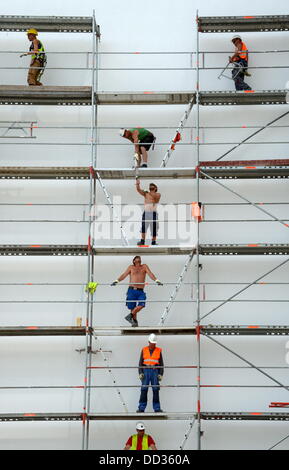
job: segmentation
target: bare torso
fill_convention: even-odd
[[[131,266],[130,273],[130,285],[133,287],[143,288],[145,284],[146,270],[146,265],[141,265],[139,266]],[[140,283],[142,284],[137,284]]]
[[[146,192],[144,198],[144,210],[148,212],[156,211],[157,209],[157,203],[156,203],[154,198],[156,193],[150,194],[150,192]]]

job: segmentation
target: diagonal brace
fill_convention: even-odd
[[[220,304],[208,312],[208,313],[201,317],[201,321],[203,319],[214,312],[228,302],[246,290],[253,285],[254,285],[259,281],[265,277],[281,267],[286,264],[289,260],[289,258],[286,259],[286,260],[281,263],[277,266],[272,269],[253,281],[245,287],[240,290],[236,293]]]
[[[261,211],[267,215],[287,228],[289,228],[289,225],[285,223],[281,220],[268,211],[264,209],[257,204],[251,201],[243,196],[237,192],[231,189],[227,186],[215,179],[211,177],[200,169],[199,168],[199,172],[207,178],[213,181],[230,192],[242,199],[248,203]]]
[[[241,360],[246,363],[277,384],[283,388],[287,391],[289,391],[289,387],[286,386],[277,380],[249,361],[237,353],[221,343],[207,334],[203,332],[202,334],[223,348],[240,359]]]
[[[287,112],[276,118],[267,124],[256,131],[241,142],[236,145],[217,159],[216,161],[219,161],[224,157],[243,144],[257,134],[268,127],[272,124],[279,120],[285,116],[289,114],[289,111],[287,111]]]

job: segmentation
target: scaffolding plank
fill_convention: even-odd
[[[250,160],[228,161],[206,161],[200,162],[199,166],[200,170],[207,174],[209,177],[217,179],[280,179],[289,177],[289,159],[277,159],[275,160]],[[207,179],[207,178],[201,171],[200,178]]]
[[[229,244],[200,244],[199,249],[200,255],[289,255],[289,244],[241,244],[237,245]],[[85,256],[89,253],[87,245],[0,245],[0,256]],[[186,245],[181,246],[161,245],[155,246],[146,245],[142,246],[93,246],[93,253],[96,255],[108,256],[115,255],[123,256],[128,255],[132,256],[137,254],[144,255],[187,255],[196,249],[193,245],[186,246]]]
[[[88,248],[87,245],[40,245],[0,245],[0,256],[87,256],[88,252]]]
[[[0,105],[7,105],[91,105],[91,87],[83,86],[78,87],[66,86],[51,86],[33,87],[18,85],[0,85]],[[286,104],[286,90],[250,90],[248,91],[203,91],[199,93],[199,103],[204,106],[215,105],[253,105]],[[95,95],[95,103],[101,105],[181,105],[188,104],[194,95],[194,92],[143,92],[125,93],[111,92],[109,93],[99,93]]]
[[[0,421],[82,421],[83,417],[82,413],[37,413],[30,412],[26,413],[0,413]]]
[[[88,245],[0,245],[0,256],[87,256],[88,252]],[[190,254],[194,247],[190,246],[145,246],[141,247],[137,246],[93,246],[93,253],[97,255],[134,255],[138,254],[157,255],[185,255]]]
[[[227,336],[231,335],[238,336],[278,336],[282,335],[284,336],[289,335],[289,325],[206,325],[201,327],[201,333],[207,335],[212,335]]]
[[[154,333],[157,335],[196,335],[196,328],[192,326],[144,326],[132,328],[133,327],[122,327],[100,326],[93,328],[93,332],[94,336],[131,336],[148,335]]]
[[[214,412],[201,412],[201,419],[206,420],[220,420],[218,421],[227,420],[234,420],[238,421],[240,420],[261,421],[289,421],[289,413],[283,413],[275,412],[277,413],[263,412],[218,412],[220,413]]]
[[[208,255],[206,256],[215,255],[274,255],[289,255],[289,244],[259,244],[253,243],[251,244],[235,244],[237,245],[229,244],[201,244],[199,248],[200,255]]]
[[[22,180],[25,179],[41,179],[72,180],[81,180],[90,178],[90,171],[88,167],[0,167],[0,179]]]
[[[208,33],[240,32],[256,32],[279,31],[288,31],[289,27],[289,15],[266,15],[260,16],[228,16],[206,17],[198,17],[198,28],[199,32]]]
[[[68,16],[26,16],[0,15],[0,31],[14,32],[25,31],[29,28],[33,27],[42,32],[61,32],[65,33],[69,32],[74,33],[89,33],[93,32],[93,21],[92,17],[74,16],[76,17]],[[99,28],[97,25],[96,31],[99,36]]]
[[[163,104],[174,105],[188,104],[194,95],[195,93],[191,91],[189,92],[178,91],[174,92],[143,91],[141,92],[135,92],[131,93],[125,92],[120,92],[98,93],[96,96],[96,100],[97,104],[102,105],[140,105],[144,104],[153,105],[157,104],[159,105]]]
[[[88,417],[90,421],[91,420],[137,420],[141,419],[152,420],[193,420],[197,414],[190,412],[164,412],[158,413],[154,412],[155,413],[96,413],[90,413]]]
[[[195,170],[192,168],[139,168],[137,173],[140,178],[144,179],[157,178],[162,179],[195,178]],[[99,174],[102,179],[135,179],[135,170],[130,168],[119,169],[107,168],[94,169]]]
[[[116,255],[131,255],[131,256],[139,254],[140,255],[189,255],[196,248],[192,245],[186,246],[187,245],[181,246],[161,245],[153,246],[147,245],[149,246],[143,245],[145,246],[93,246],[93,253],[96,255],[109,255],[107,256]]]
[[[196,335],[196,327],[192,326],[144,326],[135,328],[118,326],[99,326],[90,329],[90,331],[95,337],[100,336],[145,336],[154,333],[159,336],[162,335]],[[289,335],[289,325],[203,325],[200,330],[201,334],[209,335],[230,336],[228,335],[239,336],[284,336]],[[4,326],[0,328],[0,336],[84,336],[86,333],[86,327],[64,326]]]
[[[287,104],[286,100],[287,90],[247,90],[243,91],[204,91],[200,92],[199,97],[199,103],[204,106],[221,105],[259,105],[282,104]]]
[[[75,336],[86,335],[86,327],[58,326],[16,326],[14,327],[0,327],[0,336]]]
[[[212,178],[219,179],[277,179],[289,177],[289,159],[285,160],[264,160],[260,163],[254,160],[241,161],[235,162],[216,162],[212,161],[206,162],[200,162],[199,169]],[[21,180],[27,179],[34,180],[42,179],[69,180],[86,180],[90,179],[90,169],[87,167],[0,167],[0,179]],[[197,172],[192,168],[183,168],[156,168],[138,169],[138,175],[143,179],[186,179],[195,178]],[[101,168],[93,170],[103,179],[135,179],[135,171],[129,168],[117,169]],[[200,178],[207,179],[207,177],[200,172]]]
[[[91,87],[83,86],[46,86],[36,87],[17,85],[0,85],[0,105],[75,105],[91,105]]]

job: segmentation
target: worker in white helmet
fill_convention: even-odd
[[[145,433],[145,426],[143,422],[138,422],[136,425],[136,429],[137,433],[130,436],[126,443],[124,450],[157,450],[155,443],[153,439],[150,435],[146,434]]]
[[[151,384],[153,393],[153,408],[155,412],[162,412],[159,396],[159,383],[162,379],[164,370],[164,366],[162,354],[162,349],[156,346],[157,340],[156,335],[152,333],[148,339],[148,346],[142,348],[139,363],[139,377],[142,383],[140,398],[137,412],[144,412],[147,405],[148,386]]]
[[[20,56],[21,57],[31,55],[31,59],[30,66],[28,73],[27,80],[29,86],[40,86],[43,84],[39,81],[44,71],[47,60],[43,45],[41,41],[37,37],[39,32],[34,28],[29,28],[26,33],[28,40],[31,41],[29,52]]]
[[[232,78],[235,84],[235,88],[237,91],[244,90],[251,90],[251,88],[248,84],[244,82],[244,75],[251,76],[247,71],[248,65],[248,52],[246,44],[244,43],[239,35],[234,35],[232,41],[235,47],[235,51],[233,55],[229,58],[229,62],[233,63],[234,67],[232,71]]]

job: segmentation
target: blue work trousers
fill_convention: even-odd
[[[144,377],[142,383],[141,392],[139,402],[139,410],[144,411],[147,405],[147,398],[149,385],[151,384],[153,393],[153,407],[154,411],[158,411],[161,409],[160,405],[159,394],[159,390],[158,369],[146,368],[143,369]]]

